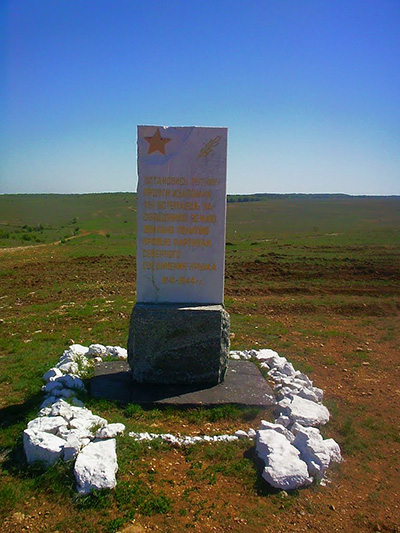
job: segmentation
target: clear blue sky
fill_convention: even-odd
[[[68,0],[0,0],[0,192],[92,192],[136,190],[136,124],[225,126],[229,128],[228,169],[228,191],[232,193],[273,192],[341,192],[353,194],[400,194],[400,0],[206,0],[202,1]]]

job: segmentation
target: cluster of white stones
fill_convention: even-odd
[[[315,479],[321,482],[331,462],[341,462],[341,455],[339,445],[332,439],[323,439],[317,426],[325,424],[329,421],[329,411],[321,402],[323,395],[323,391],[313,386],[312,381],[304,374],[295,370],[292,364],[273,350],[263,349],[264,350],[236,351],[230,354],[232,359],[257,359],[263,368],[269,369],[268,374],[275,383],[274,391],[278,400],[277,409],[277,417],[274,423],[262,421],[260,428],[256,433],[256,451],[265,464],[263,478],[274,487],[287,490],[295,489],[309,484]]]
[[[203,442],[211,443],[220,442],[230,442],[237,441],[242,435],[226,435],[228,434],[211,436],[204,435],[200,436],[177,436],[170,434],[160,434],[144,432],[141,433],[137,432],[130,432],[129,436],[138,441],[151,441],[155,439],[159,439],[174,446],[181,447]],[[248,436],[246,432],[246,437]]]
[[[256,451],[265,464],[263,478],[274,487],[289,490],[309,485],[314,479],[322,481],[331,462],[341,462],[340,448],[333,439],[323,439],[317,426],[329,422],[329,411],[322,404],[323,391],[313,385],[311,380],[304,374],[295,370],[292,364],[272,349],[244,351],[230,351],[231,359],[259,360],[262,368],[268,369],[268,374],[275,383],[274,389],[277,400],[277,417],[273,423],[262,421],[258,432],[251,428],[247,431],[239,430],[232,435],[175,436],[171,434],[163,434],[130,432],[129,436],[139,441],[162,440],[176,446],[186,446],[202,442],[206,443],[231,442],[245,438],[256,439]],[[75,460],[74,470],[78,492],[86,494],[95,489],[114,488],[116,484],[116,473],[118,469],[115,437],[125,431],[124,424],[109,424],[105,419],[93,414],[76,396],[77,391],[84,391],[85,387],[81,378],[92,364],[109,359],[127,360],[127,352],[122,347],[93,344],[88,347],[73,343],[62,355],[57,365],[43,375],[44,384],[43,389],[46,396],[35,419],[29,422],[24,434],[24,449],[29,463],[40,461],[49,467],[59,460],[69,461]]]
[[[109,424],[105,419],[93,414],[77,397],[75,393],[86,390],[81,377],[95,361],[101,361],[110,358],[127,359],[126,349],[118,347],[93,344],[88,347],[73,343],[62,355],[57,365],[44,374],[43,379],[45,384],[42,388],[46,396],[35,419],[29,422],[23,436],[24,449],[29,464],[39,461],[48,467],[60,460],[68,461],[75,460],[74,470],[78,493],[89,493],[92,489],[113,488],[116,484],[115,475],[118,469],[115,437],[126,429],[123,424]]]

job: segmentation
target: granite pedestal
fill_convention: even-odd
[[[191,384],[214,385],[223,381],[226,371],[229,352],[229,316],[222,305],[158,304],[137,303],[131,314],[128,344],[128,361],[132,371],[133,380],[138,383],[169,384]]]

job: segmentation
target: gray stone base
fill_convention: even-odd
[[[133,309],[130,322],[128,345],[128,361],[132,370],[133,380],[138,383],[169,384],[195,384],[214,385],[224,380],[229,352],[229,316],[222,305],[198,306],[179,304],[149,304],[137,303]]]
[[[89,389],[91,396],[119,402],[125,404],[134,403],[149,407],[159,406],[183,408],[192,407],[211,407],[227,405],[237,405],[243,407],[254,407],[265,409],[273,409],[276,404],[273,392],[255,364],[249,361],[230,360],[224,382],[208,387],[204,387],[199,384],[165,385],[137,384],[132,381],[132,373],[127,362],[123,361],[113,361],[100,363],[95,366],[94,374],[90,380]]]

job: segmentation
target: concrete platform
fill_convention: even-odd
[[[198,385],[158,385],[138,384],[133,382],[131,370],[127,362],[115,361],[96,364],[94,375],[90,381],[89,390],[91,395],[96,398],[102,398],[123,403],[135,403],[143,405],[158,405],[188,407],[196,407],[201,406],[210,407],[231,404],[264,408],[272,408],[275,404],[273,393],[267,382],[254,364],[248,361],[230,360],[224,382],[207,388],[202,388]]]

